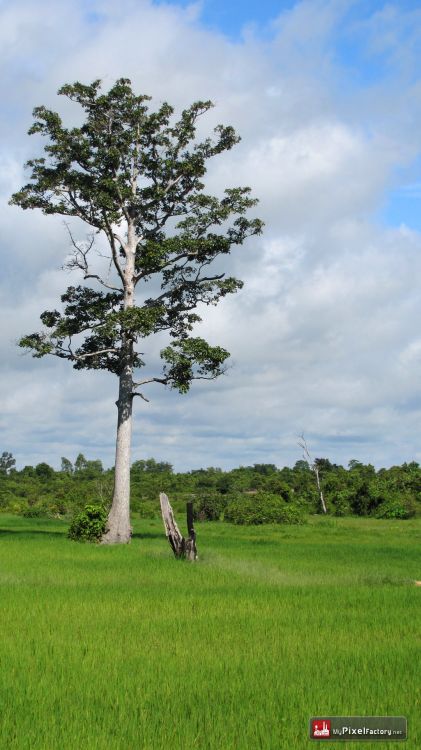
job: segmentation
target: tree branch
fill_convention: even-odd
[[[99,283],[106,288],[110,289],[111,290],[120,292],[122,291],[121,287],[116,287],[105,282],[99,275],[95,274],[85,274],[83,279],[87,279],[92,278],[98,280]]]
[[[126,220],[129,225],[130,222],[130,216],[125,205],[120,189],[117,182],[117,179],[114,180],[115,184],[117,193],[120,203],[120,207]]]
[[[88,358],[100,355],[106,353],[119,353],[120,350],[116,348],[107,348],[93,352],[85,353],[87,354],[78,355],[74,353],[71,347],[71,337],[69,337],[69,342],[67,348],[66,348],[56,343],[56,351],[52,351],[51,354],[63,358],[79,361]]]
[[[81,248],[74,238],[70,228],[67,222],[63,222],[69,235],[71,242],[75,249],[74,255],[70,261],[62,267],[66,270],[80,269],[84,274],[84,280],[91,278],[96,280],[103,286],[111,290],[121,292],[121,288],[116,287],[108,283],[97,274],[90,273],[87,257],[94,244],[95,240],[94,235],[91,235],[89,244],[86,250]]]
[[[133,391],[131,395],[133,399],[136,396],[138,396],[142,398],[145,401],[149,403],[150,401],[149,399],[144,396],[145,395],[140,392]]]
[[[188,259],[191,256],[197,254],[197,250],[195,253],[186,251],[186,252],[180,254],[176,256],[170,260],[166,263],[162,264],[155,272],[160,272],[172,265],[178,261],[184,258]],[[144,272],[140,272],[135,275],[134,279],[135,285],[142,277],[150,275],[151,271],[146,271]]]
[[[149,378],[151,379],[146,379],[141,381],[135,382],[132,383],[135,388],[149,383],[156,382],[163,384],[167,384],[168,383],[168,379],[164,378]]]
[[[102,212],[102,213],[106,230],[106,234],[110,243],[112,254],[114,264],[123,284],[123,288],[125,285],[125,278],[118,257],[117,250],[115,244],[115,236],[105,211]],[[120,243],[123,248],[124,246],[122,242],[121,242],[120,238],[117,238]]]
[[[324,514],[328,513],[327,512],[324,496],[320,480],[319,470],[316,461],[312,459],[308,449],[308,447],[303,433],[299,439],[298,444],[303,450],[303,457],[307,464],[309,468],[314,474],[316,478],[316,483],[319,495],[322,508]]]
[[[215,379],[221,375],[224,375],[230,368],[227,366],[220,370],[216,373],[212,375],[206,376],[197,376],[193,375],[192,380],[211,380]]]
[[[97,356],[106,353],[119,353],[120,350],[116,348],[107,348],[105,349],[99,350],[95,352],[83,354],[84,355],[77,355],[73,353],[71,354],[72,358],[78,360],[82,360],[91,357]]]
[[[88,264],[87,257],[95,242],[94,234],[90,234],[88,246],[86,249],[82,249],[74,238],[68,222],[64,221],[63,223],[68,233],[71,243],[75,249],[72,259],[62,267],[65,269],[70,270],[77,268],[81,270],[85,273],[87,273],[89,269]]]

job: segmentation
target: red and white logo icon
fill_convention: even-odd
[[[330,737],[331,727],[331,721],[327,719],[317,719],[312,721],[312,737],[321,739]]]

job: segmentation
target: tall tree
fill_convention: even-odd
[[[74,239],[74,229],[69,227],[73,253],[66,267],[82,272],[84,283],[69,287],[61,298],[65,309],[42,312],[43,331],[24,336],[19,343],[37,358],[49,354],[71,361],[75,369],[105,369],[117,375],[119,382],[114,497],[103,542],[113,543],[130,541],[130,456],[133,397],[147,398],[137,389],[152,382],[187,392],[193,379],[214,378],[222,373],[229,352],[192,335],[194,325],[201,320],[196,311],[198,304],[214,305],[223,297],[242,288],[241,280],[207,270],[212,261],[263,230],[261,220],[245,218],[246,211],[257,203],[247,187],[227,188],[221,198],[205,194],[203,181],[207,160],[232,148],[240,139],[231,126],[217,125],[213,137],[200,141],[196,137],[197,120],[213,106],[210,101],[197,101],[182,112],[178,121],[170,104],[163,103],[155,113],[148,110],[148,96],[133,93],[130,80],[121,79],[106,93],[101,93],[101,83],[64,85],[58,92],[82,107],[84,119],[80,127],[64,128],[60,115],[42,106],[34,110],[35,121],[28,133],[46,136],[45,155],[27,162],[31,172],[30,182],[11,197],[11,202],[25,209],[39,208],[45,213],[79,218],[92,229],[89,242],[81,243]],[[145,365],[137,345],[141,339],[168,330],[171,343],[161,351],[162,367],[157,373],[138,381],[135,371]],[[93,262],[93,247],[97,233],[105,235],[109,250],[109,271],[104,274]],[[135,301],[136,288],[140,288],[139,303]]]

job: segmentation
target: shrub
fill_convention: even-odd
[[[415,505],[411,498],[390,498],[378,506],[376,513],[376,518],[389,519],[396,519],[405,520],[414,517],[416,513]]]
[[[293,497],[293,493],[292,488],[287,485],[279,475],[275,474],[266,481],[266,488],[269,492],[280,496],[283,500],[288,501],[292,501]]]
[[[204,521],[210,521],[219,520],[221,517],[223,512],[227,505],[228,499],[225,495],[208,493],[201,496],[194,502],[194,516],[195,520]]]
[[[349,515],[351,514],[351,508],[350,504],[351,494],[348,489],[344,489],[336,492],[332,499],[331,511],[333,515],[339,517]]]
[[[18,501],[14,499],[9,501],[6,507],[6,511],[16,514],[21,515],[26,508],[28,507],[26,503],[23,501]]]
[[[301,524],[305,522],[305,518],[302,507],[295,503],[287,503],[278,496],[263,492],[259,492],[252,496],[239,496],[228,504],[224,516],[224,520],[237,524],[246,525],[256,525],[269,523],[286,524]]]
[[[75,541],[82,541],[99,542],[102,536],[105,531],[108,513],[104,506],[100,505],[89,504],[85,506],[84,510],[74,517],[68,531],[68,537]]]

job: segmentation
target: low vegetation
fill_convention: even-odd
[[[301,523],[308,514],[321,513],[320,500],[314,474],[305,461],[298,461],[293,468],[278,468],[271,464],[256,464],[227,471],[212,467],[174,474],[171,464],[149,459],[134,461],[131,471],[131,503],[133,513],[145,519],[157,517],[159,513],[159,492],[167,493],[176,512],[184,510],[186,500],[193,500],[197,520],[227,520],[240,525],[272,522],[289,523]],[[0,462],[0,511],[16,513],[28,517],[64,517],[70,519],[87,505],[100,505],[108,509],[112,495],[114,475],[112,468],[104,470],[99,460],[88,460],[81,454],[72,462],[63,456],[60,472],[45,463],[16,470],[12,455],[4,452]],[[408,519],[418,514],[421,507],[421,467],[415,462],[378,470],[369,464],[351,461],[346,469],[325,459],[316,459],[329,515],[337,517],[353,515],[386,519]]]
[[[134,520],[134,536],[131,545],[113,547],[67,542],[67,521],[1,514],[0,519],[0,622],[1,706],[0,747],[10,750],[106,750],[188,748],[222,750],[302,750],[308,746],[308,718],[320,714],[406,715],[409,722],[408,748],[421,747],[418,640],[420,590],[412,582],[419,577],[421,520],[397,521],[355,518],[311,517],[306,525],[237,526],[211,522],[198,526],[199,564],[175,563],[160,520]],[[351,749],[351,743],[331,743],[336,750]],[[387,742],[388,750],[401,750],[402,743]],[[364,750],[375,750],[379,743],[364,743]]]
[[[68,532],[68,537],[73,540],[80,541],[99,542],[103,535],[106,527],[107,517],[107,510],[104,506],[94,505],[86,505],[82,511],[74,516]]]

